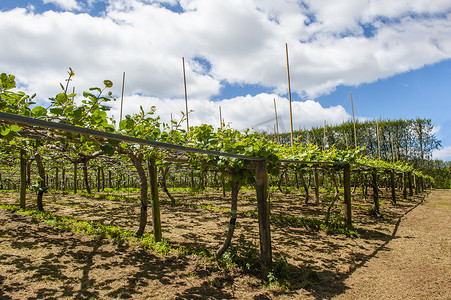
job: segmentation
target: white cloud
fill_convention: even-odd
[[[274,98],[276,100],[279,128],[281,132],[285,132],[290,131],[289,101],[274,94],[267,94],[263,93],[255,96],[248,95],[243,97],[238,97],[215,102],[198,99],[189,99],[188,103],[189,109],[194,111],[189,114],[189,120],[190,126],[197,125],[204,123],[219,127],[219,107],[221,107],[222,117],[226,124],[231,124],[232,128],[243,130],[247,128],[251,128],[273,132],[275,123]],[[325,119],[329,125],[336,124],[349,120],[350,116],[342,106],[335,106],[327,108],[322,107],[319,103],[312,100],[308,100],[303,102],[296,101],[292,101],[293,121],[294,128],[308,128],[312,126],[322,126]],[[141,105],[144,110],[149,110],[152,105],[157,108],[156,115],[160,116],[162,122],[169,123],[172,114],[173,119],[180,120],[182,116],[180,112],[185,112],[185,99],[161,99],[153,97],[143,97],[136,95],[124,97],[124,108],[123,115],[130,114],[137,111]],[[120,99],[112,104],[113,108],[111,112],[115,119],[119,119],[120,109]]]
[[[451,161],[451,146],[448,146],[441,149],[435,150],[434,150],[432,154],[434,160],[435,159],[447,161]]]
[[[52,3],[53,4],[65,10],[72,11],[77,11],[81,10],[81,6],[79,4],[76,0],[42,0],[44,4]]]
[[[310,0],[302,2],[291,0],[276,1],[266,0],[163,0],[109,0],[105,12],[98,18],[84,13],[58,12],[47,11],[39,15],[32,10],[20,9],[0,12],[0,34],[3,38],[0,50],[0,70],[16,75],[25,90],[37,93],[43,100],[59,92],[58,82],[64,82],[67,68],[72,66],[76,74],[73,84],[78,92],[102,83],[103,79],[111,79],[115,82],[114,93],[120,95],[122,72],[126,72],[126,96],[136,110],[138,103],[152,99],[158,103],[165,115],[183,110],[184,104],[180,105],[184,95],[181,56],[185,57],[188,89],[188,95],[197,115],[206,122],[217,123],[217,106],[222,105],[225,121],[232,121],[235,128],[244,128],[272,119],[272,100],[275,96],[282,104],[281,95],[287,94],[285,51],[285,42],[289,44],[289,50],[292,91],[308,99],[333,91],[339,84],[358,85],[422,67],[451,57],[451,2],[447,0],[415,0],[399,1],[381,0],[357,1],[328,1]],[[325,108],[313,101],[292,102],[297,111],[295,123],[301,127],[310,124],[321,125],[325,118],[329,122],[340,122],[348,117],[342,106]],[[258,84],[268,88],[275,94],[240,97],[219,102],[206,101],[221,92],[221,87],[229,83]],[[45,0],[70,11],[81,10],[81,3],[74,0]],[[180,5],[184,11],[179,14],[171,11],[162,5]],[[372,36],[365,36],[362,24],[370,24],[374,30]],[[289,121],[284,114],[284,127],[289,130]],[[202,58],[208,66],[202,64],[196,58]],[[88,7],[98,0],[88,0]]]

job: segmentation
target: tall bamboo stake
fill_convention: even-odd
[[[276,128],[275,132],[277,137],[277,143],[280,144],[279,132],[278,119],[277,111],[276,106],[276,101],[274,97],[274,106],[276,122],[275,126]]]
[[[122,90],[121,95],[121,104],[120,117],[120,121],[122,121],[123,109],[123,99],[124,95],[125,79],[125,72],[123,72]]]
[[[184,57],[182,57],[183,70],[184,82],[185,101],[186,111],[187,130],[188,133],[189,131],[189,124],[188,109],[187,92],[186,80],[185,65]]]
[[[378,120],[376,117],[376,126],[377,138],[378,152],[378,156],[379,160],[381,159],[380,146],[380,136],[379,131]]]
[[[286,50],[286,55],[287,71],[288,89],[289,104],[290,112],[290,118],[291,136],[291,146],[295,145],[294,144],[293,133],[293,124],[292,113],[291,94],[290,77],[289,66],[288,51],[288,47],[286,42],[285,46]]]
[[[394,148],[393,141],[393,136],[391,132],[389,134],[391,143],[392,153],[392,161],[394,164],[395,160]]]
[[[323,136],[323,150],[326,150],[326,120],[324,120]]]
[[[219,114],[220,128],[222,129],[223,124],[222,123],[222,115],[221,106],[219,106]]]
[[[357,148],[357,141],[356,126],[354,112],[353,100],[352,96],[352,92],[350,93],[351,99],[352,112],[353,120],[354,130],[355,144],[355,148]]]

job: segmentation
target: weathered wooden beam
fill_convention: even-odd
[[[376,214],[379,214],[380,212],[379,198],[378,189],[378,182],[377,169],[375,168],[373,168],[372,173],[372,183],[373,191],[374,209]]]
[[[156,164],[154,160],[149,160],[149,176],[151,195],[152,217],[153,222],[153,226],[154,240],[157,242],[161,241],[162,237],[161,224],[160,209],[160,205],[158,189],[158,184],[157,180],[158,176]]]
[[[261,259],[262,273],[266,276],[270,270],[272,262],[271,234],[270,231],[270,213],[269,190],[267,168],[266,162],[256,162],[256,190],[257,198],[258,220],[259,224],[260,246]]]
[[[26,206],[26,198],[27,178],[27,164],[26,153],[24,149],[20,149],[20,200],[20,208],[25,210]]]
[[[352,220],[351,199],[351,175],[350,164],[345,164],[343,170],[343,174],[344,194],[345,210],[345,214],[344,218],[346,226],[351,227],[352,225]]]
[[[396,204],[396,195],[395,178],[395,174],[394,170],[391,170],[390,173],[390,183],[391,187],[392,201],[393,204]]]

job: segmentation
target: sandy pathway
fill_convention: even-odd
[[[333,299],[451,299],[451,190],[436,190],[426,198],[425,203],[419,206],[402,218],[393,240],[379,250],[375,256],[349,276],[344,282],[348,289],[342,294]]]

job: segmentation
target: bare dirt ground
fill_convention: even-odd
[[[447,190],[436,190],[427,199],[424,204],[418,207],[406,215],[401,222],[391,241],[379,249],[369,261],[360,267],[343,282],[347,287],[347,291],[336,298],[339,299],[451,299],[451,192]]]
[[[195,256],[182,257],[164,256],[135,247],[118,245],[111,241],[87,235],[61,231],[54,227],[21,214],[0,209],[0,299],[74,298],[79,299],[113,299],[122,298],[145,299],[285,299],[327,299],[335,297],[346,299],[369,298],[385,298],[404,299],[409,298],[450,299],[450,281],[451,191],[434,191],[424,201],[424,195],[406,199],[398,199],[397,206],[389,205],[389,198],[382,198],[381,216],[375,217],[370,214],[371,200],[356,195],[353,202],[353,220],[360,236],[351,238],[341,234],[329,234],[324,231],[275,222],[271,222],[273,253],[274,258],[286,257],[291,272],[288,290],[266,285],[258,276],[241,272],[235,269],[215,269],[203,263]],[[199,205],[195,207],[161,205],[163,236],[173,247],[184,246],[204,248],[213,254],[225,237],[229,212],[220,209],[229,208],[229,201],[214,190],[200,194],[174,193],[179,203]],[[133,230],[137,228],[139,207],[136,201],[97,199],[75,195],[54,194],[45,196],[45,210],[63,216],[74,216],[81,220],[95,220]],[[293,193],[288,195],[272,192],[271,197],[273,214],[323,219],[325,208],[303,204],[303,197]],[[236,246],[238,238],[241,234],[258,248],[258,220],[251,214],[239,217],[233,242]],[[255,195],[252,191],[241,191],[239,199],[239,212],[256,211]],[[0,204],[18,204],[18,193],[1,193]],[[33,200],[28,200],[28,208],[34,208]],[[153,227],[149,223],[147,229],[150,233]],[[208,204],[212,209],[200,207]],[[35,197],[30,193],[28,199]]]

